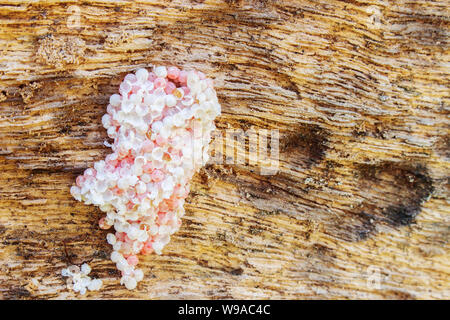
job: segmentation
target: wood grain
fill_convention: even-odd
[[[93,299],[275,298],[288,299],[358,299],[369,298],[396,299],[450,299],[449,132],[449,1],[334,1],[142,1],[0,1],[0,297],[4,299],[77,299],[81,297],[66,289],[60,270],[72,263],[90,262],[94,275],[105,280],[104,290],[84,296]],[[280,129],[280,167],[277,175],[265,176],[249,165],[208,165],[195,177],[183,226],[160,256],[152,255],[141,260],[147,277],[134,292],[120,286],[114,264],[108,260],[110,249],[105,240],[106,233],[95,226],[101,211],[73,200],[68,191],[77,175],[110,152],[103,144],[106,134],[100,123],[110,95],[116,91],[123,76],[139,67],[150,67],[155,64],[167,64],[202,70],[214,79],[224,113],[217,121],[218,130],[259,128]],[[72,6],[80,8],[80,28],[74,28]]]

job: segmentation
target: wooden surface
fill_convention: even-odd
[[[143,299],[224,298],[259,298],[303,299],[322,298],[450,299],[449,130],[449,1],[270,1],[100,1],[0,1],[0,297],[4,299],[77,299],[81,297],[67,290],[59,271],[71,263],[91,262],[94,276],[104,279],[103,291],[86,294],[85,298]],[[68,191],[77,175],[110,152],[103,144],[106,134],[100,123],[110,95],[115,93],[123,76],[139,67],[149,67],[156,63],[198,68],[214,78],[224,114],[216,121],[220,131],[229,128],[276,128],[280,130],[280,169],[276,175],[264,176],[246,165],[212,165],[195,176],[182,228],[160,256],[152,255],[141,261],[147,276],[134,292],[121,287],[105,239],[106,232],[95,226],[101,211],[73,200]],[[74,27],[74,11],[68,7],[76,4],[80,10],[80,28]]]

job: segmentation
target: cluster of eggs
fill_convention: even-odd
[[[97,291],[101,288],[103,284],[102,280],[98,279],[92,279],[88,276],[91,271],[91,267],[86,263],[81,265],[81,268],[76,265],[72,265],[67,268],[62,269],[61,273],[63,277],[68,277],[67,281],[67,286],[74,291],[79,293],[83,295],[87,292],[87,290],[93,291]]]
[[[107,234],[107,242],[113,246],[111,259],[122,273],[121,283],[129,289],[134,289],[143,276],[142,270],[136,268],[139,254],[161,253],[162,249],[170,240],[170,236],[180,228],[181,218],[184,214],[184,202],[189,192],[191,178],[208,160],[208,148],[212,132],[215,128],[214,119],[222,112],[212,81],[201,72],[180,70],[176,67],[157,66],[150,72],[145,69],[139,69],[133,74],[126,75],[120,86],[119,94],[112,95],[102,121],[109,137],[115,140],[111,147],[113,152],[94,164],[94,168],[89,168],[76,179],[76,185],[71,187],[71,193],[77,200],[97,206],[107,214],[99,222],[100,228],[107,229],[114,226],[115,232]]]

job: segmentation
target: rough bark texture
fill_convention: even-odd
[[[449,217],[449,1],[314,0],[304,1],[100,1],[0,1],[0,297],[4,299],[81,298],[67,289],[59,271],[68,264],[88,262],[105,284],[102,291],[85,295],[89,298],[177,298],[393,298],[397,299],[450,298]],[[280,169],[276,175],[266,176],[246,165],[210,165],[195,177],[182,228],[160,256],[153,255],[140,260],[147,277],[131,293],[118,283],[118,273],[109,258],[110,247],[105,240],[106,232],[96,227],[101,211],[73,200],[68,191],[77,175],[110,152],[103,144],[106,134],[100,123],[109,99],[126,73],[155,63],[197,68],[214,78],[224,114],[217,120],[217,128],[276,128],[280,130]],[[76,29],[76,9],[67,9],[73,4],[80,8],[80,27]]]

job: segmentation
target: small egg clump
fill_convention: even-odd
[[[91,272],[91,268],[88,264],[84,263],[81,268],[76,265],[72,265],[68,268],[62,269],[61,273],[63,277],[68,277],[66,282],[68,287],[74,291],[78,292],[82,295],[86,294],[87,290],[96,291],[100,289],[103,285],[102,280],[98,279],[92,279],[87,275]]]
[[[108,134],[115,141],[111,146],[113,153],[107,155],[105,159],[97,162],[76,179],[76,185],[71,187],[71,193],[75,199],[98,206],[106,215],[100,219],[99,226],[103,229],[114,227],[115,232],[107,234],[107,241],[113,248],[111,259],[122,273],[121,283],[131,290],[143,279],[143,271],[135,267],[139,263],[138,254],[161,254],[164,246],[168,244],[171,236],[180,228],[181,218],[184,214],[184,202],[189,193],[191,177],[209,160],[208,151],[212,131],[215,129],[214,120],[222,111],[211,79],[207,78],[202,72],[181,70],[175,67],[156,66],[151,73],[145,69],[139,69],[133,74],[126,75],[119,89],[119,94],[113,94],[110,98],[106,113],[101,120]]]

